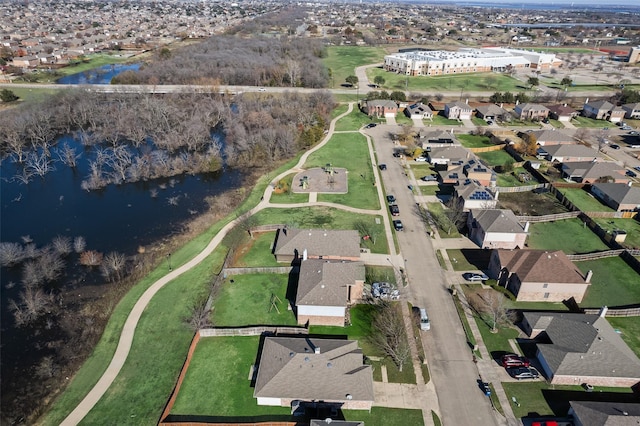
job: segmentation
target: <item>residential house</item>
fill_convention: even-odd
[[[561,122],[570,122],[571,120],[579,115],[578,111],[570,107],[565,104],[559,104],[553,105],[548,107],[549,111],[549,116],[552,118]]]
[[[331,261],[315,259],[309,259],[301,262],[295,304],[298,324],[344,326],[347,306],[351,305],[362,298],[365,275],[364,265],[359,262]]]
[[[431,130],[427,128],[421,128],[419,131],[417,136],[423,150],[429,151],[434,148],[446,147],[456,145],[460,146],[459,142],[453,133],[439,130]]]
[[[612,104],[612,103],[603,100],[599,101],[588,102],[588,98],[583,106],[583,110],[582,114],[586,117],[601,120],[607,120],[613,122],[613,123],[621,121],[625,115],[625,110]]]
[[[379,118],[382,117],[389,117],[387,116],[395,117],[398,111],[398,106],[395,101],[391,100],[379,100],[371,100],[365,101],[363,108],[363,112],[372,117],[374,116]]]
[[[308,259],[343,260],[356,261],[360,260],[360,237],[357,231],[353,230],[333,230],[282,228],[277,233],[274,252],[277,261],[289,263],[307,258]]]
[[[557,145],[546,146],[538,148],[537,155],[553,162],[560,162],[562,163],[575,162],[594,161],[600,158],[600,154],[592,148],[584,145],[574,144],[561,144]]]
[[[467,219],[467,227],[469,231],[469,238],[482,248],[518,249],[524,247],[528,231],[528,223],[522,226],[512,211],[503,209],[471,209]]]
[[[407,106],[404,110],[406,116],[412,119],[433,119],[433,111],[426,105],[420,102],[418,102]]]
[[[562,251],[529,250],[523,249],[519,250],[494,250],[491,255],[489,268],[491,277],[496,279],[500,285],[506,288],[513,293],[518,301],[539,301],[560,302],[573,297],[577,302],[581,302],[590,284],[591,272],[584,276],[580,270],[572,263]]]
[[[471,119],[473,113],[473,109],[469,105],[465,103],[460,101],[445,104],[444,112],[447,119],[457,119],[461,120],[466,119]]]
[[[536,341],[537,351],[536,355],[544,374],[552,384],[575,385],[588,384],[594,386],[631,387],[640,382],[640,360],[611,326],[603,316],[576,313],[524,312],[522,326],[525,332]]]
[[[11,62],[11,65],[22,68],[23,67],[35,67],[39,65],[40,61],[38,57],[34,55],[35,56],[30,56],[14,57]]]
[[[372,367],[363,363],[364,357],[362,351],[355,340],[325,339],[306,336],[302,337],[265,337],[257,370],[254,392],[258,405],[291,407],[301,402],[317,403],[319,401],[337,408],[350,409],[370,410],[374,400]]]
[[[610,179],[614,182],[619,183],[625,183],[629,181],[625,174],[625,169],[614,162],[603,161],[599,162],[588,161],[586,162],[570,162],[562,164],[562,174],[564,178],[577,182],[589,184]]]
[[[486,104],[476,108],[476,117],[486,120],[493,120],[500,119],[509,114],[506,110],[501,107],[494,104]]]
[[[569,401],[570,407],[568,415],[572,418],[574,426],[603,426],[626,425],[640,425],[640,403],[599,401]]]
[[[431,164],[436,165],[444,165],[448,167],[455,167],[460,165],[472,157],[472,153],[461,146],[447,146],[445,147],[435,147],[428,151],[428,159]]]
[[[557,130],[535,130],[535,131],[527,132],[532,135],[536,138],[536,143],[541,146],[553,145],[566,144],[575,144],[575,139],[571,136]]]
[[[490,186],[495,184],[496,177],[494,172],[479,161],[476,157],[473,157],[466,161],[462,162],[462,164],[449,167],[445,170],[438,172],[440,179],[443,184],[450,184],[457,185],[462,180],[473,180],[484,186]]]
[[[628,103],[630,104],[625,104],[620,107],[625,111],[625,113],[624,117],[630,119],[640,119],[640,103]]]
[[[591,192],[605,204],[617,211],[640,211],[640,188],[631,186],[629,184],[619,183],[597,183],[592,185]]]
[[[549,113],[549,109],[543,105],[531,103],[523,103],[515,106],[514,111],[516,117],[521,120],[539,121],[544,119],[548,117]]]
[[[457,201],[462,207],[466,211],[473,209],[491,209],[496,207],[497,201],[497,192],[495,196],[478,182],[468,179],[459,183],[454,190],[454,196]]]

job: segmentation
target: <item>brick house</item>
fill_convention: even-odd
[[[347,307],[362,298],[365,276],[365,269],[363,264],[359,262],[330,261],[310,259],[301,262],[295,304],[298,324],[344,326]]]
[[[625,109],[618,107],[607,101],[601,100],[603,101],[584,102],[582,114],[586,117],[601,120],[607,120],[614,123],[622,121],[625,115]]]
[[[640,360],[615,331],[603,316],[577,313],[523,312],[522,327],[529,337],[535,340],[537,348],[536,357],[540,363],[544,374],[552,384],[579,385],[586,383],[595,386],[631,387],[640,382]]]
[[[463,210],[467,211],[473,209],[492,209],[496,207],[497,203],[497,193],[495,197],[486,188],[475,181],[468,179],[460,182],[454,189],[454,196],[458,203],[462,205]]]
[[[499,285],[505,287],[515,295],[517,301],[539,301],[560,302],[573,297],[577,302],[581,302],[590,284],[591,272],[584,276],[580,270],[572,263],[562,251],[551,252],[542,250],[503,250],[499,249],[492,252],[489,265],[490,276],[498,281]]]
[[[541,146],[555,145],[566,144],[575,144],[576,140],[572,137],[560,131],[556,130],[535,130],[527,133],[536,137],[536,143]]]
[[[292,407],[299,401],[311,403],[321,401],[325,404],[345,409],[370,410],[374,401],[372,366],[363,364],[364,356],[356,340],[325,339],[306,337],[265,337],[257,370],[254,393],[258,405]]]
[[[363,112],[367,114],[370,118],[374,116],[379,118],[388,116],[395,117],[398,111],[398,106],[396,102],[391,100],[369,100],[365,102],[363,108]]]
[[[640,188],[631,186],[623,183],[597,183],[592,186],[591,191],[595,196],[601,200],[607,205],[617,211],[640,211]]]
[[[537,155],[544,158],[549,161],[565,163],[570,162],[576,162],[595,161],[600,158],[600,154],[593,148],[577,144],[556,144],[558,145],[545,146],[537,149]]]
[[[467,227],[469,231],[469,238],[482,248],[492,248],[511,249],[524,248],[528,229],[528,223],[523,227],[511,210],[493,209],[471,209],[467,218]]]
[[[360,260],[360,237],[357,231],[353,230],[331,230],[311,229],[303,230],[301,229],[283,228],[278,230],[275,243],[274,254],[278,262],[290,263],[302,260],[305,256],[309,259],[342,260],[356,261]]]
[[[575,182],[586,183],[595,183],[602,179],[611,177],[615,183],[625,183],[629,180],[625,175],[625,168],[614,162],[605,161],[599,162],[588,161],[586,162],[570,162],[562,164],[562,176]]]
[[[445,104],[444,115],[449,119],[470,119],[473,113],[473,109],[469,105],[465,103],[460,101]]]
[[[552,118],[557,120],[561,122],[568,122],[572,119],[579,115],[578,111],[570,107],[565,104],[560,104],[556,105],[548,106],[549,110],[549,116]]]
[[[549,116],[549,109],[543,105],[531,103],[523,103],[515,106],[514,111],[516,117],[521,120],[539,121],[544,119]]]

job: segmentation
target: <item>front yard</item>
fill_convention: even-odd
[[[610,307],[627,305],[640,303],[640,277],[621,257],[610,257],[597,260],[574,262],[582,272],[586,274],[590,270],[594,271],[591,282],[584,299],[580,304],[581,307],[599,308],[606,305]]]
[[[550,250],[562,250],[565,254],[588,253],[598,251],[607,250],[610,248],[578,218],[574,218],[551,222],[531,223],[527,240],[528,247],[533,249]]]

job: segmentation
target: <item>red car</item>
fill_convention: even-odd
[[[527,358],[523,357],[516,354],[509,354],[502,356],[501,361],[502,366],[506,368],[517,367],[530,367],[530,362]]]

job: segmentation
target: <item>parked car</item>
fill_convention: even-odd
[[[625,174],[627,175],[625,176],[631,177],[635,177],[633,178],[637,177],[637,174],[634,172],[630,170],[627,170]]]
[[[365,128],[367,129],[372,128],[377,126],[377,123],[370,123],[366,125]]]
[[[421,178],[421,180],[426,182],[437,181],[437,177],[433,175],[426,175]]]
[[[518,380],[529,379],[537,379],[539,376],[539,372],[535,368],[531,367],[515,367],[511,368],[507,368],[507,372],[508,372],[510,376]]]
[[[507,354],[501,357],[501,365],[506,368],[517,367],[530,367],[530,361],[525,357],[520,356],[516,354]]]
[[[634,169],[638,171],[640,171],[640,166],[635,166]]]
[[[636,136],[640,135],[640,132],[636,131],[631,131],[627,133],[630,135],[635,136]]]
[[[487,125],[492,125],[493,123],[493,121],[492,120],[488,120],[486,121]]]
[[[620,148],[620,146],[616,144],[614,144],[610,145],[611,148],[615,150],[619,150]]]
[[[396,201],[396,199],[394,195],[390,194],[386,196],[386,201],[387,199],[388,204],[394,204]]]
[[[387,165],[383,163],[384,164],[379,164],[379,169],[382,170],[382,171],[387,169]]]
[[[398,231],[403,231],[404,229],[403,222],[402,224],[401,220],[393,220],[393,225],[395,230]]]
[[[622,127],[621,125],[621,130],[626,130],[624,131],[631,130],[632,130],[632,127],[627,125],[623,125]]]
[[[399,208],[397,204],[393,204],[389,206],[390,211],[393,217],[394,216],[399,216]]]
[[[399,290],[392,288],[394,287],[391,283],[385,282],[374,282],[371,286],[371,293],[373,297],[384,299],[391,298],[389,299],[395,300],[399,299]]]
[[[261,87],[257,90],[260,92],[264,92],[267,90],[263,87]]]
[[[398,158],[402,155],[401,154],[400,152],[393,152],[393,157]]]
[[[415,158],[415,161],[418,162],[426,162],[428,158],[420,156],[422,157],[419,157]]]
[[[489,279],[489,278],[486,274],[482,273],[464,273],[463,276],[465,280],[473,282],[481,281],[485,281]]]

